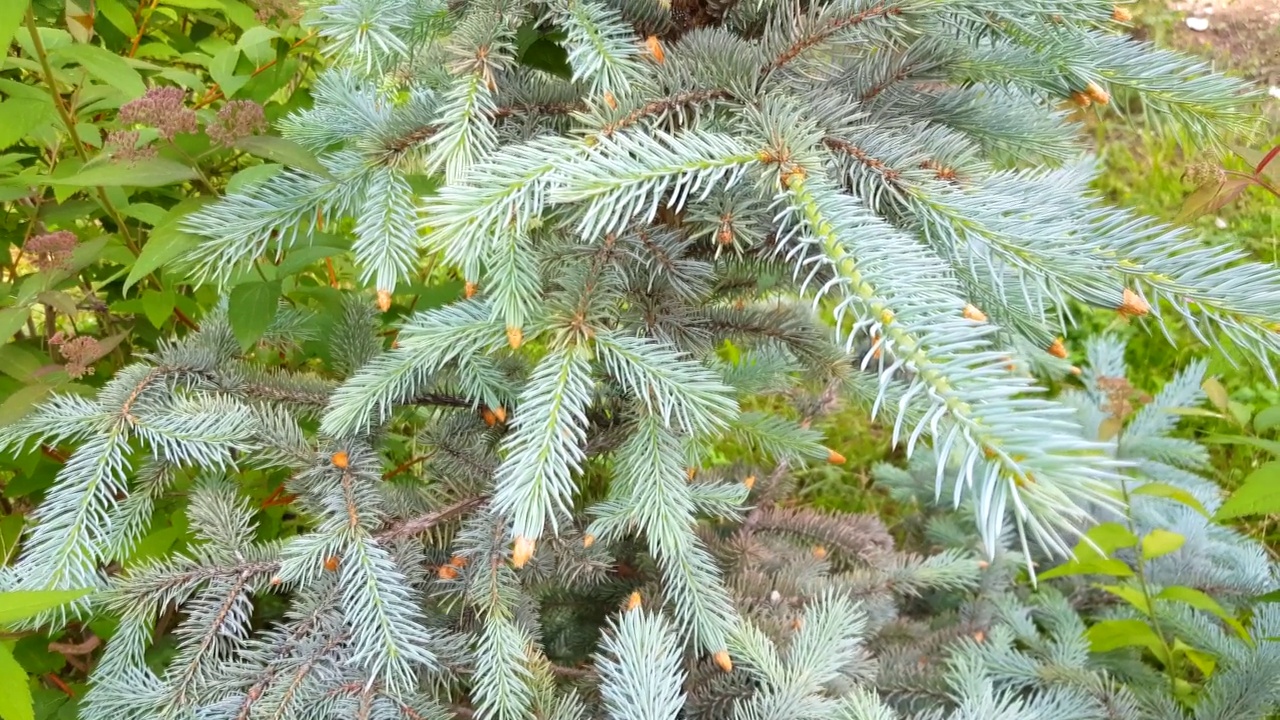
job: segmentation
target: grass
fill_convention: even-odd
[[[1184,149],[1175,138],[1159,136],[1145,130],[1140,114],[1126,118],[1113,112],[1089,118],[1086,124],[1103,170],[1095,188],[1110,201],[1171,222],[1195,187],[1184,175],[1192,163],[1219,162],[1233,169],[1246,169],[1240,158],[1220,159],[1208,151]],[[1155,390],[1196,357],[1209,358],[1211,372],[1226,388],[1239,413],[1252,412],[1280,403],[1280,392],[1258,366],[1232,366],[1229,360],[1197,343],[1186,329],[1175,324],[1172,332],[1179,342],[1172,345],[1151,322],[1129,323],[1110,312],[1086,313],[1080,326],[1067,339],[1077,349],[1090,334],[1112,330],[1129,338],[1130,378],[1141,390]],[[896,458],[888,443],[888,430],[854,407],[843,410],[825,423],[830,445],[850,458],[844,468],[820,467],[805,472],[802,488],[810,502],[820,507],[878,514],[890,525],[902,512],[869,480],[870,467],[880,460]],[[1280,232],[1280,199],[1256,188],[1231,205],[1212,215],[1198,219],[1192,226],[1209,242],[1246,248],[1258,261],[1276,263]],[[1271,457],[1247,446],[1211,446],[1212,472],[1226,488],[1234,488],[1251,471]],[[1137,33],[1163,45],[1179,45],[1174,31],[1181,18],[1160,3],[1148,0],[1137,7]],[[1247,77],[1262,77],[1267,57],[1227,56],[1213,48],[1201,48],[1217,66]],[[1243,429],[1232,422],[1211,418],[1191,417],[1184,422],[1180,432],[1187,436],[1239,432]],[[1247,529],[1274,547],[1280,546],[1280,531],[1273,520],[1251,524]],[[1269,138],[1256,138],[1247,145],[1264,151],[1280,142],[1280,122],[1269,121]]]

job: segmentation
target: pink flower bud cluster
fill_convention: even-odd
[[[34,263],[39,270],[47,272],[57,269],[64,269],[68,267],[71,260],[72,254],[78,243],[78,237],[70,231],[63,230],[55,232],[34,236],[28,239],[24,245],[24,251],[31,256]]]
[[[115,130],[109,132],[105,141],[105,148],[109,150],[113,158],[119,161],[129,163],[152,158],[157,155],[157,148],[149,145],[141,147],[137,146],[140,134],[137,130]]]
[[[95,372],[93,364],[103,356],[102,347],[97,339],[89,336],[77,336],[69,339],[60,331],[49,338],[49,344],[58,348],[59,352],[65,361],[64,368],[72,379],[77,379]]]
[[[178,133],[194,133],[198,128],[196,112],[184,105],[184,91],[176,87],[155,87],[148,90],[143,97],[130,101],[120,108],[119,118],[122,123],[148,125],[156,128],[162,137],[171,141]]]
[[[206,126],[206,134],[216,143],[223,146],[230,146],[240,139],[261,132],[267,128],[267,123],[262,106],[250,100],[233,100],[226,103],[218,112],[214,121]]]

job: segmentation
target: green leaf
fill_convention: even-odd
[[[16,513],[0,517],[0,566],[6,565],[16,553],[25,523],[25,519],[23,515]]]
[[[125,35],[129,37],[136,35],[138,30],[131,12],[118,0],[97,0],[97,6],[99,13],[105,17],[108,21]]]
[[[1252,645],[1252,640],[1247,631],[1237,618],[1226,611],[1217,601],[1207,594],[1197,589],[1181,586],[1171,586],[1163,589],[1155,598],[1159,599],[1177,601],[1185,603],[1194,608],[1206,611],[1216,616],[1233,629],[1243,639]]]
[[[566,50],[559,45],[543,37],[530,44],[528,48],[520,55],[519,62],[525,66],[543,71],[566,80],[572,79],[572,70],[568,63],[568,55]]]
[[[164,220],[153,229],[147,242],[133,265],[125,282],[123,289],[127,290],[151,272],[175,260],[199,243],[199,237],[182,231],[179,226],[184,217],[215,198],[206,197],[184,200],[169,211]]]
[[[98,46],[87,44],[72,44],[58,49],[52,54],[59,59],[74,61],[94,77],[124,93],[129,98],[141,97],[146,91],[146,87],[139,73],[121,57]]]
[[[1156,529],[1141,539],[1142,555],[1144,559],[1153,559],[1173,552],[1180,548],[1185,542],[1185,537],[1177,533],[1162,529]]]
[[[330,174],[311,152],[304,147],[282,137],[265,135],[243,137],[234,143],[234,147],[254,155],[327,178],[333,178]]]
[[[1180,653],[1188,659],[1206,678],[1211,676],[1216,667],[1216,658],[1210,654],[1191,647],[1179,639],[1174,639],[1173,649],[1175,655]]]
[[[17,30],[22,23],[30,0],[6,0],[0,3],[0,46],[7,51]]]
[[[1099,588],[1116,596],[1124,600],[1144,614],[1148,616],[1152,614],[1150,605],[1145,595],[1138,589],[1131,586],[1117,585],[1098,585]]]
[[[1160,638],[1145,621],[1134,619],[1119,619],[1100,622],[1088,628],[1085,636],[1090,642],[1094,652],[1107,652],[1125,647],[1146,647],[1158,655],[1163,655],[1163,644]]]
[[[96,165],[64,178],[42,177],[42,181],[49,184],[77,187],[121,187],[125,186],[144,187],[155,187],[178,183],[196,178],[197,174],[194,169],[172,160],[158,157],[136,161],[132,163],[111,163]]]
[[[1096,556],[1082,560],[1074,560],[1049,570],[1039,576],[1043,580],[1069,576],[1095,574],[1116,577],[1130,577],[1134,574],[1131,568],[1121,560],[1100,557]]]
[[[0,345],[0,371],[22,382],[30,381],[39,370],[47,365],[49,361],[47,356],[39,355],[32,350],[16,344]]]
[[[1138,539],[1127,527],[1115,522],[1109,522],[1096,525],[1084,534],[1105,555],[1109,555],[1118,549],[1136,546]]]
[[[59,590],[13,591],[0,593],[0,626],[7,626],[13,623],[34,617],[45,611],[61,606],[89,594],[91,590]]]
[[[7,148],[21,140],[36,128],[49,123],[57,117],[52,104],[39,99],[11,97],[0,103],[0,150]]]
[[[1167,498],[1174,500],[1190,507],[1206,517],[1210,516],[1208,510],[1187,490],[1163,483],[1153,482],[1148,482],[1131,491],[1131,495],[1142,495]]]
[[[13,307],[0,310],[0,342],[8,341],[25,323],[30,313],[29,307]]]
[[[6,689],[0,693],[0,720],[35,720],[34,704],[26,671],[22,667],[14,658],[8,645],[0,644],[0,686]],[[4,596],[0,596],[1,602]]]
[[[1183,207],[1174,222],[1184,223],[1209,213],[1215,212],[1234,201],[1250,186],[1257,182],[1252,178],[1229,177],[1220,181],[1214,180],[1196,189],[1185,201]]]
[[[1280,441],[1267,440],[1255,437],[1235,435],[1212,435],[1203,437],[1202,442],[1213,444],[1228,444],[1249,445],[1268,452],[1274,456],[1280,459]]]
[[[225,96],[230,98],[249,81],[250,77],[246,75],[236,75],[235,70],[240,58],[240,48],[233,46],[224,49],[216,54],[209,63],[209,74],[219,86]]]
[[[176,296],[173,290],[169,288],[161,290],[148,290],[143,293],[141,298],[145,315],[150,323],[158,329],[162,328],[167,320],[172,316],[176,301]]]
[[[243,348],[248,349],[262,336],[272,323],[278,310],[278,302],[281,295],[281,284],[279,280],[270,282],[253,282],[237,285],[230,294],[228,309],[228,317],[233,333]]]
[[[39,383],[23,386],[9,395],[0,405],[0,427],[14,423],[21,419],[53,389],[49,386]]]
[[[1216,519],[1226,519],[1254,515],[1264,515],[1280,512],[1280,461],[1274,461],[1265,464],[1250,473],[1216,513]]]
[[[1253,419],[1253,428],[1255,432],[1262,433],[1280,427],[1280,405],[1275,405],[1266,408],[1258,412]]]

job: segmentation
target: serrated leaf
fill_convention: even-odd
[[[98,11],[114,26],[124,34],[129,37],[136,35],[138,30],[131,11],[125,7],[119,0],[97,0]]]
[[[166,288],[162,290],[146,290],[141,297],[144,313],[150,323],[158,329],[162,328],[167,320],[172,316],[176,301],[176,295],[172,289]]]
[[[1142,555],[1144,559],[1154,559],[1176,551],[1184,545],[1186,540],[1181,534],[1162,529],[1156,529],[1143,537],[1141,543]]]
[[[1163,589],[1155,598],[1182,602],[1194,608],[1206,611],[1216,616],[1233,629],[1240,637],[1248,642],[1252,642],[1246,629],[1236,618],[1225,610],[1217,601],[1207,594],[1197,589],[1183,586],[1171,586]]]
[[[26,672],[16,660],[8,646],[0,643],[0,687],[5,688],[0,694],[0,720],[35,720],[34,705]],[[4,595],[0,595],[1,603]]]
[[[1070,561],[1043,573],[1039,577],[1043,580],[1078,575],[1102,575],[1114,577],[1130,577],[1134,574],[1131,568],[1123,561],[1095,556],[1085,561]]]
[[[11,97],[0,103],[0,150],[6,149],[21,140],[38,127],[51,123],[57,117],[52,104],[41,99]]]
[[[45,611],[56,608],[83,597],[91,592],[88,588],[81,590],[57,590],[13,591],[0,593],[0,626],[8,626],[16,622],[34,617]]]
[[[1152,614],[1150,605],[1145,595],[1138,589],[1131,586],[1123,585],[1099,585],[1098,587],[1103,590],[1124,600],[1148,617]]]
[[[1158,655],[1163,654],[1163,644],[1160,638],[1146,622],[1135,619],[1104,620],[1088,628],[1086,635],[1094,652],[1107,652],[1125,647],[1146,647]]]
[[[1084,534],[1105,555],[1109,555],[1118,549],[1136,546],[1138,542],[1137,536],[1125,526],[1115,522],[1099,523]]]
[[[237,285],[230,294],[228,309],[228,317],[233,333],[243,348],[248,349],[264,334],[275,318],[281,293],[281,284],[279,280],[268,282],[251,282]]]
[[[127,290],[151,272],[178,258],[197,244],[201,238],[181,230],[180,224],[184,216],[214,199],[207,197],[202,197],[185,200],[170,210],[163,221],[154,228],[137,259],[135,260],[123,287]]]
[[[1255,432],[1262,433],[1280,427],[1280,405],[1275,405],[1266,408],[1258,412],[1253,418],[1253,428]]]
[[[285,138],[267,135],[256,135],[242,138],[234,142],[234,147],[248,153],[327,178],[333,177],[311,152],[304,147]]]
[[[1271,514],[1280,512],[1280,461],[1274,461],[1265,464],[1250,473],[1219,509],[1215,516],[1218,519],[1227,519],[1245,516]]]
[[[1210,654],[1196,649],[1188,645],[1181,640],[1175,638],[1172,649],[1175,654],[1181,654],[1187,658],[1206,678],[1211,675],[1216,667],[1216,658]]]
[[[1215,378],[1210,377],[1205,379],[1202,384],[1202,388],[1210,401],[1218,410],[1224,413],[1228,411],[1229,403],[1229,394],[1223,385]]]
[[[14,423],[21,419],[29,412],[53,390],[50,386],[38,383],[23,386],[10,394],[0,405],[0,427]]]
[[[1163,483],[1148,482],[1131,491],[1131,495],[1143,495],[1157,497],[1162,497],[1174,500],[1190,507],[1206,517],[1211,515],[1198,499],[1187,490]]]
[[[30,312],[29,307],[13,307],[0,310],[0,341],[6,341],[14,335],[25,323],[29,316]]]
[[[157,187],[191,180],[197,177],[196,170],[175,161],[157,157],[139,160],[131,163],[109,163],[96,165],[64,178],[42,177],[41,181],[51,185],[79,187],[122,187],[126,186],[139,187]]]
[[[139,73],[121,57],[99,46],[87,44],[71,44],[58,49],[52,54],[60,60],[75,62],[95,78],[119,90],[131,99],[142,96],[146,91],[146,87]]]

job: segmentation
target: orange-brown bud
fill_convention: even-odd
[[[1051,355],[1060,359],[1065,359],[1069,356],[1065,345],[1062,339],[1058,338],[1047,348],[1047,352]]]
[[[329,556],[324,561],[323,565],[325,570],[332,572],[337,571],[339,564],[339,558],[336,556]]]
[[[753,489],[757,479],[755,475],[748,475],[743,481],[744,486],[750,491]]]
[[[815,545],[811,551],[814,558],[821,560],[827,557],[828,553],[825,547],[821,545]]]
[[[376,303],[380,311],[385,312],[390,309],[392,298],[390,291],[383,289],[378,289]]]
[[[641,594],[637,591],[630,593],[624,609],[629,612],[642,606],[642,599]]]
[[[840,453],[834,450],[829,449],[828,459],[828,463],[840,465],[846,463],[846,458]]]
[[[1073,375],[1078,376],[1082,375],[1082,369],[1077,366],[1072,366],[1070,369],[1070,373]]]
[[[536,548],[536,541],[528,539],[523,536],[517,536],[514,542],[512,560],[512,565],[518,569],[523,567],[533,555]]]
[[[618,105],[617,101],[615,97],[610,91],[606,90],[604,93],[604,100],[607,106],[611,109],[616,109]]]
[[[494,427],[498,421],[496,414],[492,410],[485,406],[481,406],[481,417],[488,427]]]
[[[340,469],[347,469],[349,466],[349,459],[348,454],[344,451],[339,451],[332,454],[330,459],[331,459],[332,464]]]
[[[1123,292],[1121,305],[1116,309],[1121,315],[1138,317],[1147,315],[1150,311],[1151,307],[1147,301],[1135,292],[1125,287]]]
[[[1105,105],[1109,104],[1111,97],[1109,93],[1097,83],[1090,81],[1086,87],[1085,92],[1091,100],[1101,105]]]
[[[979,560],[977,563],[978,568],[983,570],[987,569],[990,565],[989,561],[983,560]]]
[[[1078,106],[1082,108],[1087,108],[1093,103],[1089,95],[1083,92],[1076,92],[1071,95],[1071,100]]]
[[[972,637],[977,643],[982,644],[985,640],[985,631],[979,630],[974,633]]]
[[[505,330],[509,345],[513,349],[518,349],[523,343],[523,332],[521,328],[516,326],[510,326]]]
[[[803,618],[797,617],[792,620],[791,625],[792,630],[797,631],[802,630],[804,623]]]
[[[975,306],[971,304],[966,304],[963,310],[963,317],[972,321],[981,323],[987,321],[988,316]]]
[[[659,65],[665,63],[665,53],[660,41],[657,37],[651,35],[646,40],[646,46],[650,54]]]
[[[477,291],[478,287],[476,283],[472,281],[466,281],[464,288],[464,297],[467,299],[473,298]]]
[[[284,582],[280,576],[273,576],[270,580],[270,585],[275,586],[279,586]]]
[[[584,535],[583,540],[583,547],[588,548],[592,547],[596,539],[594,535],[589,533]]]
[[[1112,18],[1113,20],[1120,23],[1127,23],[1133,20],[1133,14],[1127,9],[1120,6],[1113,7]]]
[[[497,406],[492,409],[493,413],[498,422],[505,423],[507,419],[507,410],[502,406]]]
[[[723,672],[731,672],[733,669],[733,664],[731,658],[726,650],[721,650],[714,653],[713,658],[715,662]]]
[[[686,475],[688,480],[691,481],[694,479],[697,473],[697,469],[693,467],[688,467],[690,468],[686,468]]]
[[[468,563],[468,559],[460,555],[456,555],[450,558],[449,564],[454,567],[459,568],[464,568]]]
[[[438,568],[438,577],[443,580],[451,580],[457,578],[459,570],[451,565],[443,565]]]

